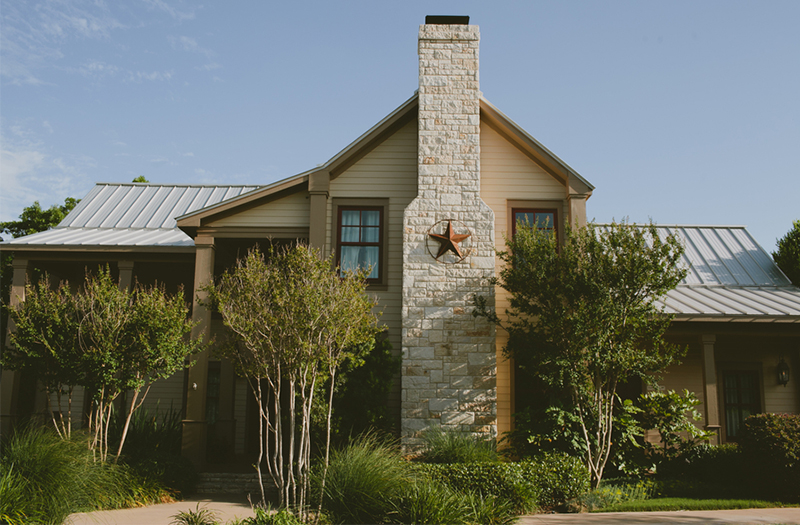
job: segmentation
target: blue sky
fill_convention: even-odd
[[[156,183],[265,184],[307,170],[328,159],[412,95],[417,86],[416,33],[426,14],[467,14],[481,29],[481,89],[488,99],[597,187],[588,205],[588,215],[599,221],[623,218],[667,224],[744,224],[769,252],[800,216],[800,2],[685,1],[399,2],[187,2],[164,0],[113,2],[77,1],[2,1],[0,132],[2,136],[0,220],[11,220],[36,199],[46,206],[86,194],[95,182],[129,182],[139,174]]]

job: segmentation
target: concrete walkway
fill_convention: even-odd
[[[515,524],[520,525],[584,525],[599,525],[636,524],[649,525],[661,524],[718,525],[741,524],[783,524],[800,525],[800,508],[783,508],[781,509],[761,509],[739,510],[616,513],[574,514],[544,514],[523,516]],[[176,503],[155,505],[141,508],[73,514],[67,523],[74,525],[170,525],[174,515],[181,511],[196,510],[197,506],[215,511],[221,524],[225,524],[231,520],[254,516],[248,502],[242,499],[234,499],[223,496],[211,496],[201,499],[191,499]]]

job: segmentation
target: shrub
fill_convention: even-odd
[[[432,478],[446,484],[457,491],[475,494],[485,498],[497,498],[510,504],[516,513],[530,512],[538,508],[553,508],[565,505],[570,500],[589,490],[589,472],[579,459],[556,453],[543,455],[516,463],[427,464],[419,467]]]
[[[198,503],[195,510],[181,511],[170,517],[174,518],[170,525],[217,525],[220,523],[216,512],[206,508],[200,509]]]
[[[459,493],[440,483],[431,482],[424,478],[407,486],[392,502],[392,509],[389,516],[391,522],[400,524],[419,523],[429,523],[458,524],[469,523],[469,519],[472,510],[466,497]]]
[[[419,460],[428,463],[463,463],[497,461],[498,457],[496,449],[495,440],[479,438],[468,433],[442,429],[441,427],[431,427],[423,432],[424,448]]]
[[[123,465],[116,465],[94,460],[92,453],[82,439],[65,440],[42,428],[24,428],[15,432],[8,440],[3,442],[0,454],[0,483],[14,488],[0,492],[0,515],[8,515],[7,521],[18,520],[27,523],[61,523],[70,513],[87,510],[116,508],[164,500],[164,491],[158,483],[140,478]]]
[[[629,502],[646,500],[652,497],[656,492],[656,482],[649,480],[633,480],[622,478],[611,480],[604,480],[601,486],[579,497],[580,504],[591,512],[595,510],[602,509]]]
[[[740,445],[746,461],[752,465],[752,473],[762,487],[795,497],[800,497],[800,415],[780,414],[759,414],[748,417],[745,421],[740,438]]]
[[[378,523],[392,510],[392,501],[405,491],[407,487],[413,483],[414,474],[411,465],[402,459],[395,445],[370,433],[355,439],[345,447],[332,452],[323,493],[323,507],[334,523]],[[319,491],[321,472],[317,471],[315,475],[315,483]]]
[[[746,469],[740,448],[734,443],[716,445],[700,445],[684,451],[680,454],[663,462],[658,471],[659,478],[670,478],[681,479],[685,481],[695,481],[721,483],[726,480],[732,483],[740,483],[743,473]]]

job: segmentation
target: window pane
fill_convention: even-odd
[[[342,230],[341,242],[359,242],[359,236],[360,228],[356,227],[343,227]]]
[[[359,225],[360,219],[360,210],[342,210],[342,225]]]
[[[359,254],[359,268],[365,268],[372,267],[371,271],[367,278],[376,279],[379,277],[379,270],[378,266],[379,262],[379,247],[375,246],[369,246],[367,247],[361,247],[361,250]]]
[[[361,212],[361,224],[365,226],[378,226],[380,222],[380,212],[377,210],[366,210]]]
[[[516,222],[518,225],[530,227],[534,224],[534,214],[531,212],[516,212],[515,214]]]
[[[355,271],[358,267],[359,250],[362,248],[358,246],[342,246],[340,256],[340,267],[342,271]]]
[[[380,241],[379,237],[380,231],[379,227],[367,227],[362,229],[362,242],[378,242]]]
[[[536,213],[536,229],[554,229],[554,221],[555,221],[553,213]]]

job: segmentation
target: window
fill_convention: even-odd
[[[512,209],[512,235],[515,234],[518,226],[523,226],[534,227],[539,230],[558,231],[558,217],[556,209],[513,208]]]
[[[377,283],[382,282],[385,272],[383,251],[384,241],[384,208],[379,206],[338,206],[337,246],[337,261],[342,271],[372,268],[367,280],[371,283]]]
[[[748,416],[762,412],[761,411],[759,372],[754,370],[723,371],[725,422],[726,437],[728,441],[736,441],[744,421]]]

